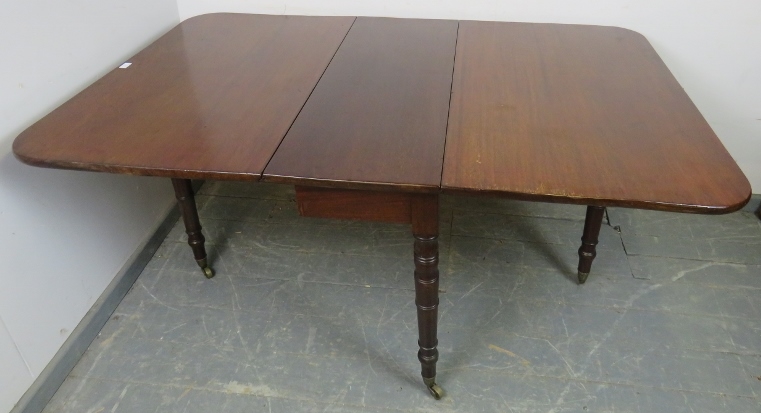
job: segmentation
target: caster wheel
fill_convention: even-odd
[[[579,284],[584,284],[586,281],[589,275],[589,273],[586,273],[578,272],[578,278]]]
[[[437,384],[433,384],[432,386],[428,387],[428,389],[431,394],[434,398],[434,399],[439,400],[443,397],[444,393],[443,389]]]
[[[212,269],[209,267],[205,267],[203,268],[202,269],[204,274],[207,279],[210,279],[214,277],[214,273]]]
[[[435,381],[435,377],[428,378],[424,377],[423,379],[424,383],[431,394],[434,398],[434,399],[438,400],[442,398],[444,394],[443,390]]]

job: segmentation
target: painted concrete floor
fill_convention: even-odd
[[[439,381],[448,394],[438,402],[429,397],[419,377],[413,286],[412,238],[408,226],[299,218],[289,187],[258,184],[207,183],[197,198],[216,277],[206,281],[193,260],[181,224],[177,225],[44,412],[410,412],[760,412],[761,404],[761,222],[748,212],[712,217],[609,208],[593,270],[585,286],[575,284],[576,251],[583,226],[584,207],[537,204],[491,199],[445,197],[442,203],[440,344]]]

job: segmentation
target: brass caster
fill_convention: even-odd
[[[443,389],[439,386],[439,385],[435,384],[433,386],[429,387],[428,388],[429,391],[434,398],[435,400],[439,400],[443,397],[444,393]]]
[[[207,279],[210,279],[214,277],[214,272],[208,265],[207,257],[202,259],[200,259],[196,260],[199,266],[202,270],[204,274]]]
[[[435,383],[435,378],[423,378],[425,384],[431,394],[435,400],[439,400],[443,397],[444,393],[443,389],[439,385]]]
[[[579,284],[584,284],[587,279],[589,275],[589,273],[578,272],[578,278]]]

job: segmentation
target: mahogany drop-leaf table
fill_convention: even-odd
[[[588,205],[577,269],[580,284],[589,274],[606,206],[711,214],[728,213],[739,209],[750,199],[750,184],[695,106],[644,37],[626,29],[599,26],[351,17],[322,17],[209,14],[186,20],[129,60],[129,68],[116,68],[20,134],[12,147],[19,160],[35,166],[171,178],[195,259],[207,277],[214,276],[207,259],[190,179],[262,181],[295,185],[299,212],[305,216],[409,223],[414,237],[414,273],[422,380],[437,399],[443,392],[436,382],[437,343],[439,195],[445,193],[506,197],[525,200]]]

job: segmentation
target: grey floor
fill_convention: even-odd
[[[44,412],[398,412],[761,412],[761,223],[749,212],[710,217],[609,208],[593,270],[586,285],[575,284],[576,253],[583,224],[584,208],[488,199],[445,197],[442,204],[440,346],[439,381],[448,394],[437,402],[422,388],[416,356],[416,327],[413,297],[411,234],[406,225],[332,221],[298,217],[291,188],[281,186],[208,183],[197,197],[216,277],[206,281],[191,256],[180,224],[176,227]]]

